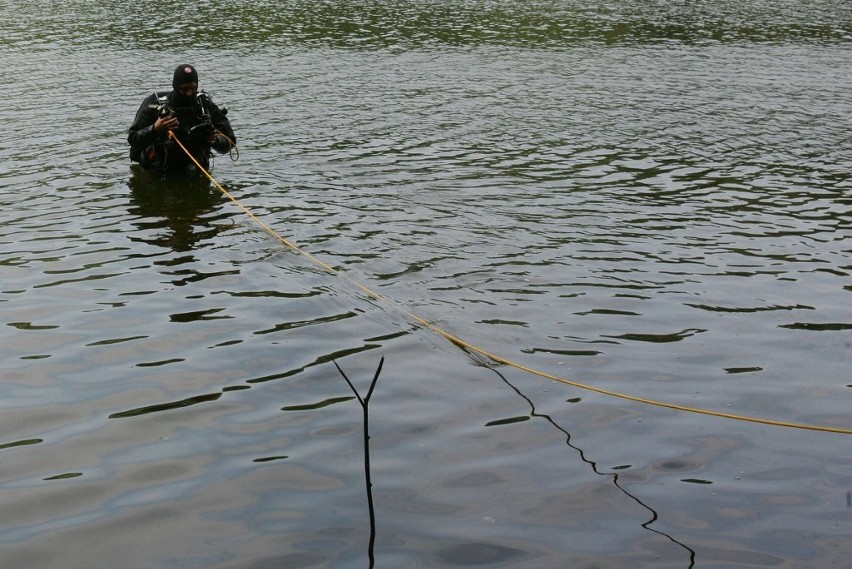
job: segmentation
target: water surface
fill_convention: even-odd
[[[377,567],[835,567],[850,557],[850,437],[707,417],[626,401],[549,380],[461,349],[416,321],[411,313],[480,348],[542,373],[616,392],[735,414],[848,429],[852,343],[852,209],[848,131],[852,105],[852,9],[840,1],[724,2],[215,2],[150,9],[144,4],[10,2],[0,8],[4,135],[0,144],[0,558],[9,567],[367,567],[370,526],[364,484],[361,410],[333,361],[364,391],[383,356],[386,360],[369,408]],[[283,237],[342,273],[333,274],[264,232],[211,183],[159,179],[130,167],[124,136],[137,107],[150,91],[167,88],[175,64],[196,63],[205,89],[227,108],[240,141],[240,160],[216,159],[213,175],[244,205]]]

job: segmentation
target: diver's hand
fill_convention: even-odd
[[[178,127],[179,123],[177,117],[173,116],[168,116],[164,117],[159,117],[154,124],[153,128],[158,134],[162,134],[168,131],[173,130]]]
[[[214,131],[209,137],[208,142],[214,149],[221,153],[227,152],[232,146],[230,141],[226,135]]]

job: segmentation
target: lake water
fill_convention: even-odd
[[[149,3],[6,1],[0,7],[0,126],[0,566],[44,568],[366,568],[430,567],[607,568],[847,567],[852,554],[852,438],[847,434],[754,423],[680,411],[591,391],[583,386],[710,411],[849,430],[852,395],[852,4],[842,0],[782,1],[330,1]],[[138,105],[151,91],[168,88],[173,68],[184,61],[197,65],[202,87],[227,109],[239,140],[240,160],[217,157],[212,175],[244,206],[306,256],[273,238],[208,181],[159,180],[130,166],[125,138]],[[362,410],[335,362],[364,396],[384,357],[368,409],[374,540],[367,497]],[[418,319],[476,348],[461,348]]]

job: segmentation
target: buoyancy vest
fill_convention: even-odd
[[[174,132],[186,149],[206,168],[209,163],[209,144],[207,140],[213,129],[209,111],[210,97],[203,91],[199,92],[191,105],[178,107],[170,99],[170,91],[153,92],[148,106],[155,118],[173,115],[178,118],[179,126]],[[192,162],[171,139],[158,141],[138,151],[138,161],[143,167],[151,169],[171,169],[192,166]]]

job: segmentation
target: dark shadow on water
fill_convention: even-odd
[[[182,252],[193,250],[199,243],[213,238],[231,223],[222,223],[227,214],[216,215],[227,198],[203,175],[183,174],[164,177],[157,173],[146,171],[134,166],[128,184],[131,194],[129,211],[136,219],[132,222],[140,231],[131,240]]]
[[[666,533],[656,529],[650,526],[659,518],[657,512],[623,487],[620,483],[618,474],[599,471],[597,464],[586,456],[585,451],[571,442],[571,435],[566,429],[562,427],[549,415],[538,413],[532,400],[493,367],[477,359],[480,364],[497,374],[503,382],[519,396],[527,402],[531,409],[530,417],[542,418],[566,436],[566,444],[578,453],[581,459],[591,467],[594,473],[600,476],[611,478],[613,485],[622,493],[650,513],[650,519],[641,525],[645,529],[661,536],[685,550],[689,556],[688,569],[692,569],[695,564],[695,551],[688,546]]]

